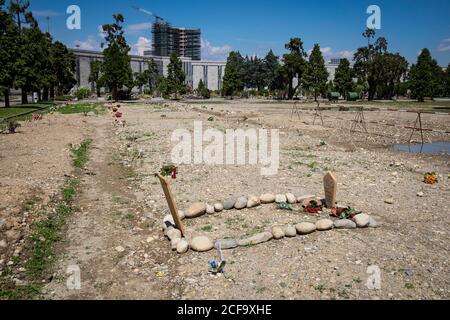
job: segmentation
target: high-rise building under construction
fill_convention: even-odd
[[[172,27],[170,23],[158,20],[153,25],[152,30],[153,38],[152,51],[152,55],[162,57],[170,56],[175,51],[179,56],[189,58],[193,60],[201,60],[201,34],[200,29],[184,28],[180,28]]]

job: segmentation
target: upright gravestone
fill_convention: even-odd
[[[326,207],[331,209],[335,207],[336,203],[337,183],[337,181],[333,173],[329,172],[324,176],[324,187],[326,203]]]

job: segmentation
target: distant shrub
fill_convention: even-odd
[[[56,96],[54,99],[54,100],[59,101],[71,101],[73,97],[71,96]]]
[[[20,127],[21,126],[20,123],[15,120],[9,120],[7,123],[7,128],[8,132],[12,134],[16,133],[16,129]]]
[[[88,98],[91,94],[91,92],[88,88],[84,87],[79,87],[74,91],[73,95],[79,100]]]

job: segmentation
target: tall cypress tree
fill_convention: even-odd
[[[228,55],[223,81],[222,96],[232,96],[234,95],[243,89],[242,70],[243,63],[243,59],[239,52],[230,52],[229,57]]]
[[[274,90],[278,87],[277,84],[277,70],[280,66],[279,59],[273,52],[274,51],[270,50],[264,59],[265,81],[269,91],[273,91]]]
[[[122,25],[124,21],[122,14],[114,14],[113,17],[115,21],[113,24],[106,24],[102,26],[103,31],[107,33],[105,39],[108,46],[103,51],[104,58],[103,69],[101,80],[104,84],[108,86],[112,92],[112,97],[116,102],[118,99],[118,90],[122,89],[125,85],[130,90],[132,89],[134,81],[131,66],[131,59],[129,55],[130,48],[128,45],[124,36],[123,26]]]
[[[177,53],[173,52],[170,57],[170,62],[168,66],[168,76],[167,78],[170,92],[175,95],[176,100],[178,98],[178,94],[183,93],[185,88],[184,83],[186,76],[182,68],[182,62]]]
[[[426,48],[422,50],[422,51],[418,58],[417,64],[413,65],[410,72],[410,86],[411,92],[413,97],[422,102],[424,101],[425,97],[433,97],[435,92],[434,93],[434,88],[438,81],[438,76],[436,73],[438,65],[436,61],[432,57],[430,51]]]
[[[309,62],[307,65],[305,73],[303,77],[304,87],[307,88],[313,92],[315,101],[317,101],[318,94],[325,94],[327,86],[328,74],[327,70],[325,66],[325,62],[321,52],[319,44],[315,44],[311,54],[309,58]]]
[[[334,84],[341,95],[345,98],[347,97],[349,91],[351,91],[353,87],[353,81],[352,70],[350,66],[350,62],[346,59],[344,58],[342,59],[341,59],[339,64],[335,72],[335,75]]]

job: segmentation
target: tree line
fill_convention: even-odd
[[[75,57],[63,43],[53,40],[49,33],[41,31],[32,13],[28,10],[30,2],[21,0],[12,0],[7,7],[5,0],[0,0],[0,90],[4,98],[6,107],[10,106],[10,89],[20,89],[22,93],[22,104],[28,103],[28,93],[37,92],[39,100],[48,100],[53,98],[57,95],[62,95],[68,92],[76,83],[74,73],[76,65]]]
[[[353,66],[347,58],[340,59],[333,81],[328,81],[329,76],[319,44],[315,44],[309,56],[305,51],[302,40],[298,38],[291,38],[284,48],[289,51],[280,58],[271,49],[264,58],[252,57],[242,57],[239,52],[231,52],[228,57],[224,76],[222,93],[224,96],[245,95],[249,92],[255,92],[261,95],[272,95],[291,100],[295,95],[302,94],[306,96],[312,96],[316,101],[319,96],[324,97],[331,92],[337,92],[346,99],[351,92],[355,92],[360,98],[365,97],[369,100],[380,99],[389,100],[396,96],[409,96],[422,102],[427,97],[432,98],[450,96],[450,66],[444,71],[426,48],[422,50],[417,62],[410,67],[408,61],[398,53],[392,53],[388,51],[388,43],[385,37],[379,37],[374,41],[376,31],[368,29],[362,34],[367,40],[367,46],[357,48],[353,58]]]
[[[405,58],[398,53],[388,52],[388,41],[383,37],[378,37],[375,41],[375,30],[368,29],[362,34],[367,40],[367,45],[356,49],[352,65],[348,59],[341,59],[333,81],[328,81],[329,76],[319,44],[315,44],[309,56],[305,50],[301,38],[293,38],[285,45],[286,53],[279,57],[270,50],[264,58],[243,56],[238,52],[230,52],[227,60],[221,93],[224,96],[240,95],[244,97],[253,92],[265,96],[275,96],[286,99],[292,99],[297,95],[312,96],[315,100],[332,92],[337,92],[346,99],[352,91],[368,99],[391,99],[395,96],[410,96],[420,101],[428,97],[450,96],[450,67],[444,71],[426,48],[421,51],[416,64],[410,66]],[[5,0],[0,0],[0,92],[4,98],[6,107],[10,105],[9,98],[11,89],[20,89],[22,93],[22,103],[28,103],[28,93],[37,92],[39,100],[48,100],[67,93],[75,86],[76,80],[74,76],[76,65],[75,55],[62,43],[53,40],[49,33],[41,31],[37,22],[29,10],[29,1],[21,0],[10,0],[8,7]],[[115,14],[113,23],[101,26],[106,38],[102,44],[103,59],[92,62],[89,81],[95,85],[98,97],[101,93],[101,88],[106,88],[114,100],[126,98],[134,87],[145,88],[146,93],[152,94],[156,90],[165,98],[181,96],[193,90],[185,84],[186,76],[179,56],[174,52],[170,57],[167,76],[161,76],[157,63],[151,58],[146,60],[143,72],[133,73],[129,54],[131,50],[125,38],[123,29],[124,17],[120,14]],[[198,95],[208,99],[210,92],[201,80],[196,91]]]

